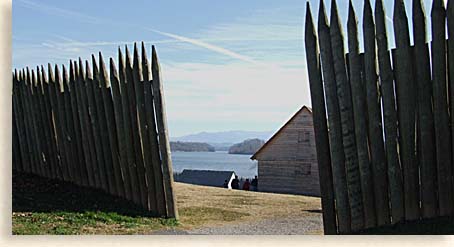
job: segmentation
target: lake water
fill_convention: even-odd
[[[225,151],[218,151],[214,152],[172,152],[173,172],[181,172],[185,169],[210,170],[229,171],[234,171],[239,177],[243,177],[252,178],[257,174],[257,161],[250,160],[251,155],[247,155],[229,154]]]

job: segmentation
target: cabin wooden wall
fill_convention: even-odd
[[[313,125],[312,114],[307,108],[303,108],[280,130],[275,137],[270,140],[266,147],[259,152],[256,156],[258,161],[258,177],[259,181],[258,186],[258,191],[283,193],[300,194],[316,196],[320,196],[319,178],[316,153]]]

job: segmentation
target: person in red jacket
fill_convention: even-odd
[[[249,179],[246,179],[246,180],[243,185],[243,190],[245,190],[249,191],[250,189],[250,184]]]

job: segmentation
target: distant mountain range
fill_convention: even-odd
[[[203,132],[177,137],[171,138],[172,141],[193,142],[202,142],[207,143],[214,146],[218,151],[220,147],[228,147],[236,143],[244,142],[244,140],[257,138],[263,140],[268,140],[272,136],[273,132],[271,131],[225,131],[223,132]]]

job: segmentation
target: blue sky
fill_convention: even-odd
[[[162,67],[170,136],[178,136],[203,131],[254,130],[261,131],[276,130],[304,104],[310,105],[310,98],[303,41],[305,9],[306,1],[300,0],[245,0],[213,1],[203,0],[179,1],[175,0],[143,1],[99,1],[13,0],[13,67],[35,66],[46,63],[68,64],[69,59],[89,59],[91,54],[102,50],[104,56],[116,58],[118,46],[130,45],[135,41],[145,41],[149,52],[151,44],[156,45]],[[339,0],[338,4],[345,30],[348,1]],[[361,26],[363,0],[353,0]],[[392,18],[393,0],[385,0],[387,15]],[[318,1],[311,0],[311,7],[315,18],[318,8]],[[406,0],[407,14],[411,19],[411,1]],[[430,0],[425,0],[426,13],[430,14]],[[388,32],[393,33],[391,22],[388,22]],[[325,1],[328,12],[331,1]],[[391,47],[394,40],[390,37]]]

